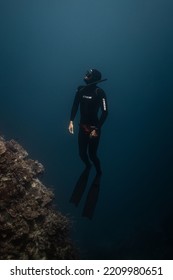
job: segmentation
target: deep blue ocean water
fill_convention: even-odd
[[[173,82],[173,2],[168,0],[94,0],[50,0],[1,0],[0,7],[0,89],[1,99],[0,122],[0,133],[7,139],[16,139],[29,153],[29,157],[36,159],[44,165],[45,171],[42,181],[54,190],[56,207],[72,221],[72,229],[71,236],[81,253],[81,258],[88,259],[162,259],[171,257],[173,211],[172,207],[173,163],[173,98],[172,94]],[[83,76],[90,67],[97,68],[108,81],[100,85],[107,94],[109,115],[102,129],[102,135],[98,152],[101,160],[103,172],[97,202],[92,220],[81,216],[90,186],[95,174],[93,167],[90,173],[88,185],[77,208],[69,201],[77,180],[83,169],[83,165],[78,157],[77,137],[79,114],[75,120],[75,135],[68,134],[68,127],[71,108],[76,88],[83,83]]]

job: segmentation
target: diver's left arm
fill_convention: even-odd
[[[98,128],[101,128],[105,121],[108,115],[108,111],[107,98],[105,92],[101,89],[98,90],[101,92],[99,92],[101,100],[100,99],[101,104],[100,102],[101,110],[101,114],[98,125]]]
[[[99,89],[99,94],[98,92],[100,99],[99,99],[101,110],[101,114],[98,124],[97,128],[92,130],[91,134],[89,135],[92,137],[96,137],[98,136],[98,132],[97,132],[102,126],[106,119],[108,115],[108,111],[107,100],[105,92],[101,89]]]

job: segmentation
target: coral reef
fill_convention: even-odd
[[[29,159],[26,151],[14,140],[6,141],[0,136],[0,259],[18,259],[22,260],[27,259],[76,259],[76,251],[69,238],[69,227],[70,223],[68,219],[59,212],[54,209],[53,210],[52,201],[54,197],[53,192],[44,186],[38,178],[39,174],[43,173],[44,169],[42,165],[37,161]]]

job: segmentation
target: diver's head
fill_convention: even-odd
[[[101,74],[98,70],[94,69],[91,69],[87,71],[85,75],[84,80],[87,84],[90,84],[98,81],[101,80]]]

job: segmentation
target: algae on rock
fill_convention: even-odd
[[[54,195],[52,191],[45,187],[37,177],[40,174],[44,172],[43,166],[37,161],[32,160],[28,158],[28,154],[15,140],[6,141],[0,136],[0,259],[18,259],[22,260],[27,259],[76,259],[76,251],[69,238],[69,220],[51,206]]]

